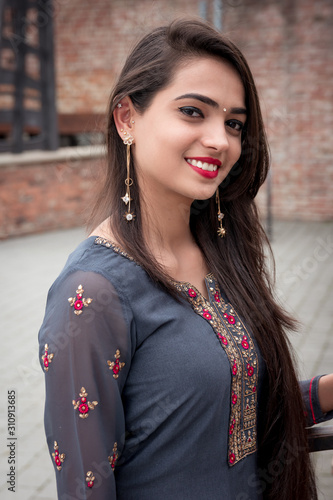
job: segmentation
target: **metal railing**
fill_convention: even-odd
[[[308,429],[308,440],[311,453],[312,452],[322,451],[327,450],[333,450],[333,426],[316,426]]]

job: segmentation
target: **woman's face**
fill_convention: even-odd
[[[179,68],[169,86],[157,93],[146,111],[142,114],[135,112],[133,130],[135,143],[132,147],[140,187],[143,191],[146,201],[154,198],[172,203],[181,201],[190,204],[195,199],[202,200],[210,198],[241,155],[241,132],[246,120],[245,97],[243,85],[237,72],[232,66],[216,58],[208,57],[198,57]]]

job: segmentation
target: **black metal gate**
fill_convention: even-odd
[[[52,0],[0,0],[0,27],[1,31],[0,42],[0,152],[9,151],[16,153],[33,149],[43,149],[54,150],[58,148],[58,141],[57,118],[55,100],[55,83],[53,37],[53,21],[54,13]]]

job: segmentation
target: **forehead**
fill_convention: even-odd
[[[227,61],[213,57],[196,57],[181,63],[175,71],[172,79],[168,86],[164,89],[167,93],[201,93],[205,92],[210,97],[218,99],[227,98],[232,101],[232,105],[239,106],[245,104],[245,94],[244,87],[239,74],[233,66]]]

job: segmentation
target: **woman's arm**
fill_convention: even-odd
[[[320,376],[313,377],[311,380],[300,381],[299,383],[302,394],[305,407],[305,412],[308,426],[310,426],[329,420],[333,418],[333,403],[332,398],[333,394],[333,375],[326,375]]]
[[[50,290],[45,318],[39,334],[41,364],[45,374],[46,385],[45,428],[50,454],[55,470],[57,482],[58,498],[88,500],[93,489],[93,498],[97,500],[116,500],[116,490],[114,472],[124,444],[125,428],[124,415],[121,397],[122,390],[130,364],[130,338],[128,324],[124,317],[124,311],[117,294],[110,282],[98,273],[79,271],[75,271],[68,276],[57,281]]]
[[[333,373],[331,374],[322,376],[319,380],[318,389],[318,394],[320,406],[324,414],[333,410]]]

